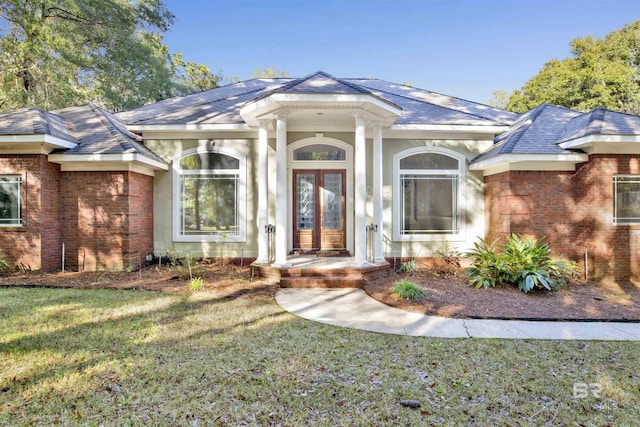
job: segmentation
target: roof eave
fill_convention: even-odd
[[[102,163],[107,164],[136,164],[152,170],[169,170],[169,164],[150,158],[139,153],[124,153],[102,154],[97,153],[91,154],[71,154],[61,153],[59,154],[52,154],[48,157],[50,162],[65,165],[75,165],[76,171],[79,164],[85,165],[89,170],[93,170],[93,165]]]
[[[589,155],[585,153],[536,154],[520,154],[509,153],[498,155],[490,158],[478,161],[472,161],[470,165],[470,170],[475,171],[482,171],[484,176],[492,175],[503,172],[510,171],[574,171],[576,163],[582,163],[588,161]]]

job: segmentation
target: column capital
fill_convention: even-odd
[[[271,123],[272,119],[262,118],[263,119],[259,119],[258,122],[260,126],[260,127],[264,128],[268,128],[268,125]]]
[[[289,110],[279,110],[281,111],[277,111],[275,114],[276,119],[280,120],[285,119],[291,114],[291,111]]]

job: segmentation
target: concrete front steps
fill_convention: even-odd
[[[387,262],[360,267],[354,266],[349,257],[332,257],[328,258],[322,257],[300,256],[302,257],[290,257],[291,267],[282,268],[265,265],[253,264],[254,273],[266,278],[278,284],[283,288],[362,288],[366,280],[372,280],[379,277],[383,277],[389,275],[389,266]]]

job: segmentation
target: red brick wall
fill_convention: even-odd
[[[520,233],[538,237],[545,236],[554,254],[577,261],[583,267],[585,250],[589,252],[589,272],[591,277],[613,277],[619,280],[626,280],[630,277],[640,277],[640,226],[613,225],[613,176],[617,174],[640,174],[640,156],[620,155],[591,155],[589,161],[578,166],[574,172],[512,171],[485,177],[485,199],[487,214],[487,240],[513,233]]]
[[[62,219],[65,226],[62,236],[66,246],[66,263],[69,269],[85,270],[136,267],[140,264],[138,257],[142,258],[153,249],[153,194],[152,190],[153,178],[132,172],[64,172],[62,180],[62,196],[63,212]]]
[[[21,264],[31,269],[38,270],[53,271],[59,268],[61,256],[59,209],[60,167],[56,165],[48,163],[46,155],[0,155],[0,174],[22,175],[23,199],[22,205],[23,227],[0,227],[0,257],[6,259],[13,265]]]
[[[145,255],[153,253],[153,177],[131,172],[129,174],[129,203],[130,215],[129,225],[131,261],[132,267],[137,268],[138,263],[144,263]]]

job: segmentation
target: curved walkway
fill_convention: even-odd
[[[493,338],[526,339],[583,340],[640,340],[640,323],[602,322],[570,322],[464,319],[458,319],[424,315],[387,306],[370,297],[361,289],[306,289],[283,288],[276,295],[276,302],[286,310],[303,318],[323,323],[375,332],[402,335],[447,338]]]

